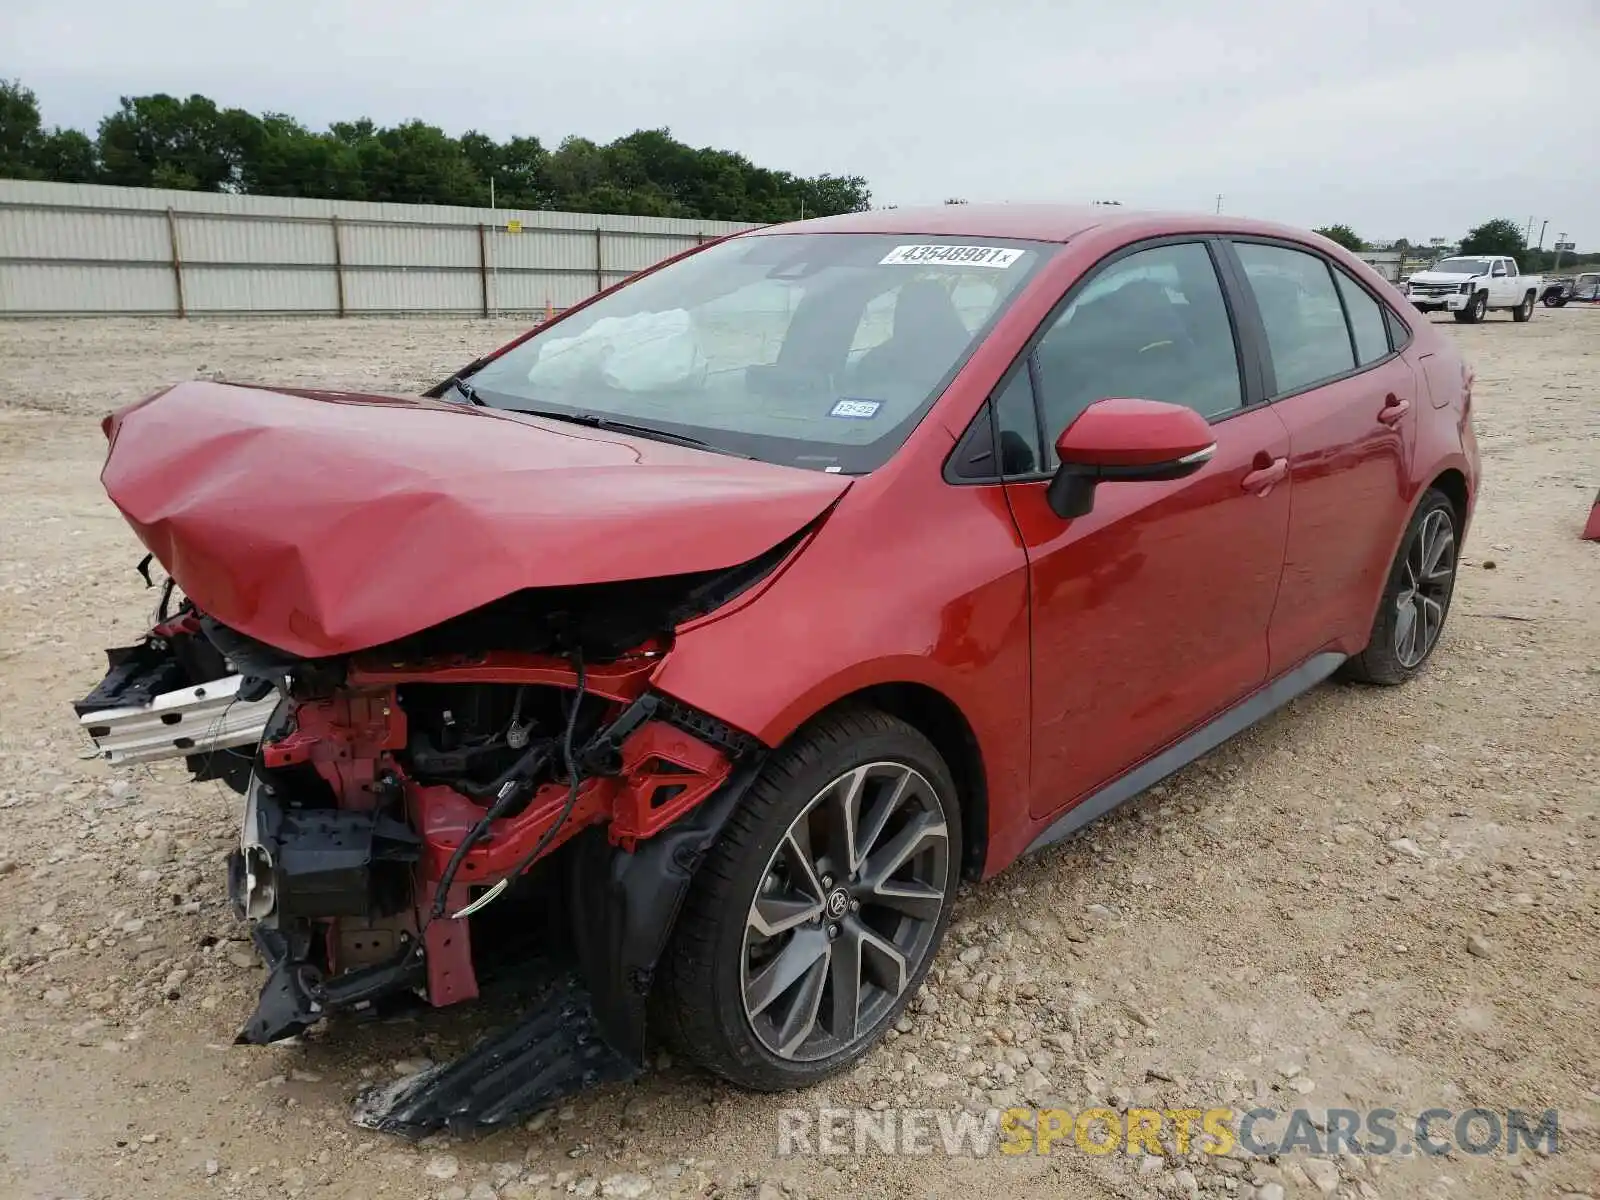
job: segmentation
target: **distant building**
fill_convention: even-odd
[[[1398,282],[1401,278],[1403,254],[1397,250],[1370,250],[1359,252],[1358,257],[1372,267],[1389,282]]]

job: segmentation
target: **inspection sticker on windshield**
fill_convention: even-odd
[[[962,245],[902,245],[894,248],[881,260],[879,265],[921,265],[928,264],[981,267],[995,269],[1007,269],[1023,255],[1024,249],[986,246]]]
[[[872,400],[850,399],[839,399],[830,411],[829,416],[853,419],[869,419],[874,418],[881,406],[881,402]]]

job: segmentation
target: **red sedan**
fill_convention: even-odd
[[[101,748],[185,754],[200,777],[228,777],[247,797],[230,890],[272,972],[243,1040],[269,1042],[342,1010],[417,991],[437,1006],[474,997],[481,976],[533,952],[567,953],[578,974],[483,1051],[369,1103],[368,1120],[392,1128],[493,1126],[588,1081],[628,1074],[659,1038],[737,1084],[763,1089],[807,1085],[853,1062],[896,1020],[931,965],[958,886],[1061,839],[1330,676],[1399,685],[1423,668],[1439,639],[1479,481],[1469,373],[1454,348],[1367,266],[1320,236],[1254,221],[1062,208],[964,206],[875,212],[754,230],[661,264],[462,370],[421,399],[189,382],[110,417],[106,490],[179,589],[147,641],[113,654],[113,672],[78,709]],[[253,762],[218,749],[261,739]]]

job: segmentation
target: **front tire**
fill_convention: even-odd
[[[903,1011],[926,975],[948,924],[961,864],[961,821],[953,778],[938,752],[921,733],[903,721],[871,708],[828,715],[800,731],[766,766],[698,872],[673,938],[657,1000],[669,1037],[686,1056],[738,1086],[770,1092],[808,1086],[852,1064],[877,1042]]]
[[[1452,502],[1440,490],[1428,489],[1407,528],[1382,595],[1367,647],[1344,665],[1343,676],[1356,681],[1391,686],[1405,683],[1420,671],[1436,647],[1446,619],[1453,594],[1459,546],[1458,522]]]
[[[1519,323],[1524,323],[1530,320],[1534,310],[1535,302],[1535,294],[1529,290],[1523,300],[1512,312],[1513,320]]]
[[[1487,292],[1480,291],[1474,295],[1473,300],[1464,308],[1453,313],[1456,322],[1473,324],[1482,322],[1486,317],[1488,309],[1488,301]]]

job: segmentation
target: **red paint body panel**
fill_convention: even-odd
[[[1101,484],[1092,513],[1064,522],[1046,504],[1044,482],[1008,486],[1032,565],[1035,746],[1029,812],[1043,818],[1069,805],[1264,682],[1268,673],[1267,637],[1288,530],[1292,488],[1282,484],[1258,494],[1244,489],[1243,478],[1261,463],[1288,454],[1289,435],[1271,407],[1240,414],[1209,428],[1218,452],[1198,473],[1177,482]]]
[[[724,568],[755,557],[802,527],[845,492],[850,480],[563,424],[436,401],[189,383],[121,413],[111,428],[112,445],[102,477],[108,492],[144,542],[202,610],[262,642],[305,656],[335,655],[374,646],[471,610],[520,588],[604,582]]]
[[[1354,654],[1365,645],[1377,603],[1413,504],[1426,481],[1414,478],[1417,420],[1429,402],[1405,357],[1397,356],[1365,372],[1273,403],[1290,430],[1290,461],[1293,501],[1283,579],[1270,633],[1272,674],[1281,673],[1326,647]],[[1396,424],[1387,424],[1378,419],[1389,396],[1412,404]]]
[[[1067,427],[1056,441],[1057,455],[1062,461],[1095,466],[1145,466],[1173,462],[1205,449],[1214,441],[1208,422],[1192,409],[1132,398],[1106,398],[1091,405]]]
[[[1065,243],[1040,267],[888,464],[856,480],[727,458],[612,434],[438,403],[186,384],[118,415],[104,481],[138,533],[203,609],[256,638],[304,654],[350,653],[401,636],[523,587],[617,580],[732,565],[769,548],[833,507],[783,566],[735,601],[680,628],[648,683],[775,746],[828,705],[872,686],[908,685],[941,695],[971,729],[984,784],[987,875],[1006,865],[1062,811],[1318,649],[1358,650],[1369,631],[1384,573],[1422,490],[1447,471],[1459,472],[1470,517],[1480,466],[1470,423],[1470,377],[1454,348],[1367,266],[1320,237],[1262,222],[1094,209],[952,206],[855,214],[806,223],[803,231],[1024,238]],[[1263,235],[1317,248],[1381,296],[1414,331],[1404,351],[1376,369],[1211,423],[1217,454],[1192,476],[1163,483],[1101,483],[1092,513],[1066,522],[1047,509],[1044,482],[957,486],[942,475],[955,441],[1066,291],[1109,255],[1147,237]],[[614,780],[587,783],[579,823],[611,817],[614,836],[648,836],[644,804],[657,744],[638,742],[625,798]],[[474,806],[410,787],[432,865],[456,843]],[[503,660],[451,668],[456,679],[559,675],[551,664]],[[525,844],[561,797],[539,794],[496,847]],[[680,757],[701,782],[717,779],[727,763],[692,745]],[[357,677],[378,691],[412,668],[366,663]],[[607,683],[619,701],[644,684],[632,664]],[[1390,393],[1411,405],[1396,421],[1378,420]],[[634,736],[670,737],[648,725]]]

